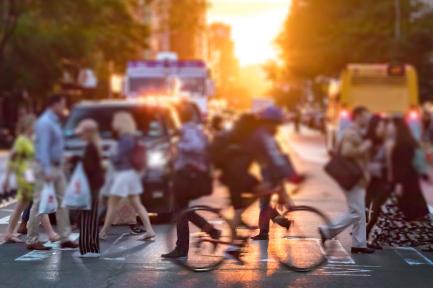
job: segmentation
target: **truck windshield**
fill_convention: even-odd
[[[205,80],[202,78],[181,78],[181,91],[186,92],[195,93],[201,95],[205,95]]]
[[[139,77],[141,78],[130,78],[129,81],[129,92],[133,94],[136,94],[137,96],[144,95],[151,93],[162,93],[166,92],[168,88],[167,81],[163,78],[143,78]]]
[[[76,128],[80,121],[84,119],[93,119],[98,123],[101,137],[104,138],[113,138],[112,122],[115,114],[122,111],[131,113],[136,121],[138,131],[142,136],[153,137],[160,137],[166,134],[166,129],[163,115],[163,111],[147,107],[115,106],[117,107],[79,107],[74,109],[68,119],[65,126],[65,136],[69,137],[73,136]]]

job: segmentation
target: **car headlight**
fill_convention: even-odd
[[[164,153],[164,151],[149,151],[147,155],[147,164],[149,168],[163,168],[168,162],[168,158],[167,153]]]

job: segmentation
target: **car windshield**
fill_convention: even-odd
[[[73,110],[66,123],[65,128],[65,136],[70,137],[74,136],[74,132],[79,122],[85,119],[93,119],[98,123],[101,137],[106,138],[113,138],[113,131],[111,127],[114,115],[118,112],[124,111],[132,114],[136,122],[138,131],[142,136],[151,137],[160,137],[166,134],[166,129],[162,109],[147,107],[120,106],[110,107],[78,107]]]

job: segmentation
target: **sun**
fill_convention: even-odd
[[[242,66],[265,63],[268,59],[276,59],[277,53],[274,44],[275,39],[281,30],[290,8],[291,0],[212,0],[209,15],[209,22],[223,22],[232,25],[232,36],[235,42],[235,46],[236,54]]]

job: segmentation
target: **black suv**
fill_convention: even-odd
[[[148,167],[143,178],[144,193],[142,195],[142,201],[146,208],[152,213],[157,213],[161,219],[169,219],[174,211],[174,197],[172,189],[173,161],[176,151],[177,136],[176,135],[180,127],[180,121],[176,110],[171,105],[154,103],[143,101],[129,101],[125,100],[121,101],[104,100],[95,102],[83,102],[75,106],[72,110],[68,118],[64,127],[64,131],[66,139],[65,157],[70,157],[75,155],[83,150],[84,143],[74,135],[74,130],[80,121],[87,118],[94,119],[99,125],[100,133],[102,140],[104,158],[108,158],[113,151],[116,142],[111,127],[113,118],[115,113],[122,111],[128,112],[132,114],[136,122],[138,131],[148,147],[147,163]]]

